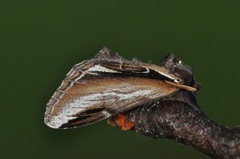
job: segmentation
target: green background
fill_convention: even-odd
[[[212,119],[217,122],[231,127],[240,123],[240,109],[239,102],[240,87],[239,83],[240,79],[239,73],[240,61],[240,2],[235,0],[229,1],[225,0],[211,1],[198,0],[194,1],[181,0],[141,1],[134,0],[130,1],[99,1],[95,0],[89,1],[63,1],[59,0],[41,1],[0,0],[0,26],[1,82],[0,88],[1,96],[1,107],[0,155],[2,159],[28,158],[40,159],[44,158],[59,159],[69,158],[74,159],[99,159],[104,158],[122,159],[133,158],[143,159],[160,158],[194,158],[198,159],[209,158],[198,151],[166,139],[158,140],[149,138],[130,131],[124,132],[106,124],[106,121],[82,128],[69,130],[54,130],[44,125],[43,118],[46,104],[67,73],[73,65],[94,56],[104,45],[117,52],[126,59],[131,59],[136,56],[143,61],[158,64],[167,53],[173,52],[187,64],[193,67],[197,80],[202,84],[202,91],[197,99],[203,111]]]

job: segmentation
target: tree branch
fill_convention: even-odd
[[[150,137],[155,138],[167,138],[175,141],[179,143],[193,147],[198,150],[214,158],[231,159],[233,158],[240,159],[240,127],[230,128],[220,125],[215,122],[211,120],[199,109],[192,107],[185,103],[177,101],[167,100],[169,101],[156,101],[140,107],[127,111],[125,115],[126,115],[127,122],[133,122],[135,126],[133,129],[137,132]],[[114,116],[113,119],[114,122]]]

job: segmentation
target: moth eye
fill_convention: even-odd
[[[177,62],[182,65],[184,63],[180,60]]]

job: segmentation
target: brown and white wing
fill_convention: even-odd
[[[45,114],[44,121],[49,127],[56,128],[66,128],[84,126],[107,118],[111,116],[125,111],[132,108],[143,104],[147,101],[164,97],[178,90],[178,87],[165,82],[168,77],[173,83],[175,77],[167,74],[166,70],[158,66],[152,65],[149,67],[142,67],[142,65],[149,65],[138,61],[128,61],[115,54],[106,48],[104,48],[92,59],[81,63],[74,66],[60,86],[56,91],[48,103]],[[159,71],[151,69],[152,66],[157,67]]]

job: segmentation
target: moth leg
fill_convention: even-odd
[[[107,120],[108,124],[112,125],[112,126],[120,128],[120,129],[125,131],[129,130],[134,129],[135,124],[134,123],[134,122],[128,120],[126,115],[124,114],[126,113],[120,113],[112,117]]]

